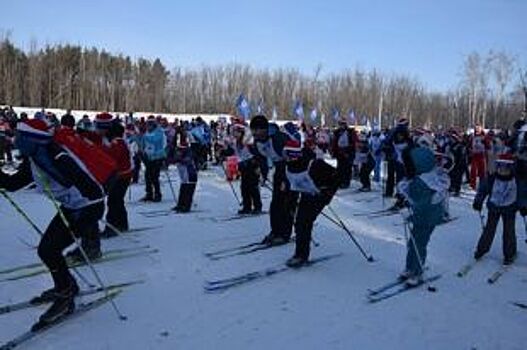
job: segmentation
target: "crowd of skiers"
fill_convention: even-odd
[[[361,183],[360,192],[372,191],[372,182],[382,183],[383,197],[395,197],[392,211],[408,208],[406,222],[410,232],[405,270],[400,276],[410,283],[419,283],[427,256],[427,246],[434,228],[448,218],[448,197],[461,195],[464,181],[478,191],[472,207],[480,213],[486,198],[488,210],[487,220],[474,254],[476,260],[489,251],[500,217],[504,223],[503,242],[504,264],[513,263],[517,251],[515,229],[516,213],[527,216],[527,123],[522,119],[517,121],[510,131],[486,132],[476,125],[473,133],[465,134],[453,128],[434,132],[420,128],[411,129],[407,120],[402,117],[393,128],[384,130],[359,130],[341,119],[333,130],[290,122],[280,126],[257,114],[246,122],[242,119],[222,120],[208,124],[201,119],[169,122],[160,116],[136,118],[131,113],[123,118],[100,112],[92,121],[87,115],[78,121],[68,112],[59,119],[50,113],[37,112],[32,119],[25,115],[17,116],[11,108],[0,113],[0,131],[1,155],[16,147],[22,160],[15,172],[0,172],[0,188],[13,192],[34,182],[57,206],[57,213],[44,233],[37,252],[51,272],[55,286],[41,295],[38,300],[53,301],[52,305],[39,320],[44,325],[71,311],[79,289],[67,266],[63,251],[80,236],[81,246],[69,253],[72,259],[96,259],[101,256],[100,239],[114,236],[129,229],[125,198],[130,183],[139,183],[140,171],[144,167],[145,195],[141,200],[145,202],[162,202],[160,179],[163,173],[171,181],[167,166],[175,164],[179,172],[180,186],[175,212],[190,212],[199,172],[212,163],[220,165],[229,181],[239,177],[242,197],[240,215],[262,214],[261,186],[266,186],[273,192],[269,210],[270,230],[261,243],[272,246],[288,243],[295,232],[295,254],[286,262],[289,267],[300,267],[309,262],[311,236],[314,223],[339,189],[349,188],[353,177]],[[336,159],[336,168],[329,164],[327,158]],[[98,221],[105,223],[105,229],[100,233]]]

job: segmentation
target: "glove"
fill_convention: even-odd
[[[476,211],[480,212],[482,209],[482,204],[478,202],[474,202],[472,206],[472,208]]]
[[[520,215],[524,217],[527,216],[527,207],[524,207],[520,208]]]

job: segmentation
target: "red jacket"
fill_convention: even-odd
[[[125,180],[129,180],[132,178],[133,170],[130,152],[126,143],[122,138],[114,138],[108,146],[104,146],[105,151],[114,159],[117,164],[117,174],[119,178]]]

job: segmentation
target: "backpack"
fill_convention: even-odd
[[[111,185],[112,181],[115,177],[117,172],[117,165],[113,158],[104,151],[102,147],[82,137],[72,129],[60,128],[54,133],[53,141],[66,151],[75,161],[82,168],[97,182],[104,187],[107,193]]]

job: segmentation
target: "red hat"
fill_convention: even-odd
[[[110,113],[104,112],[96,115],[94,122],[95,122],[95,127],[98,129],[109,129],[113,120],[113,116]]]
[[[513,155],[510,153],[503,153],[498,156],[498,159],[496,159],[496,163],[500,165],[511,165],[515,164]]]
[[[17,124],[17,131],[21,136],[28,137],[35,140],[40,141],[40,143],[45,143],[50,142],[53,135],[53,131],[48,123],[41,119],[27,119],[29,120],[22,121]]]
[[[301,155],[302,149],[301,144],[299,140],[290,138],[285,143],[283,151],[286,156],[286,157],[294,159],[299,158]]]

